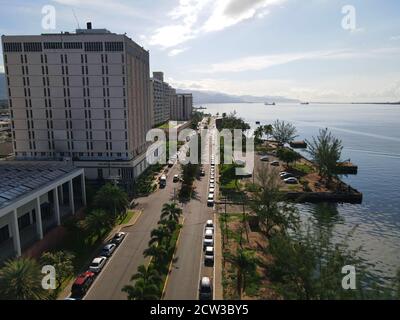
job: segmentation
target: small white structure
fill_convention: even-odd
[[[75,214],[77,206],[86,206],[86,197],[84,169],[79,169],[65,162],[54,162],[44,161],[40,162],[8,161],[0,161],[0,260],[13,256],[20,256],[24,248],[28,247],[36,241],[43,239],[45,233],[55,227],[60,226],[63,216],[70,214]]]

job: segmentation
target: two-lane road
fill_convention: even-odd
[[[151,231],[156,228],[159,220],[163,204],[170,202],[174,196],[174,188],[178,189],[178,184],[173,183],[173,176],[179,173],[179,164],[176,164],[168,174],[167,183],[167,188],[159,190],[145,198],[138,199],[139,207],[143,212],[134,226],[126,228],[122,231],[129,233],[126,238],[104,268],[87,294],[84,300],[123,300],[127,299],[126,293],[122,292],[121,289],[130,282],[132,275],[136,273],[139,265],[144,264],[148,259],[143,258],[143,251],[147,249]]]

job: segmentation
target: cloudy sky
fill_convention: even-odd
[[[313,101],[377,101],[400,100],[400,1],[396,0],[174,0],[34,0],[0,0],[0,34],[37,34],[45,32],[73,31],[77,26],[77,20],[82,28],[87,20],[92,22],[94,28],[106,28],[113,32],[125,33],[151,52],[151,71],[162,70],[170,83],[182,89],[211,90],[232,94],[277,95]],[[56,11],[56,30],[44,30],[42,26],[42,10],[44,5],[53,5]],[[0,71],[4,68],[0,59]]]

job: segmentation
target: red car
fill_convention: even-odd
[[[78,276],[74,283],[72,287],[71,293],[71,297],[76,298],[80,298],[84,296],[92,284],[95,278],[95,273],[94,273],[90,271],[86,271],[86,272]]]

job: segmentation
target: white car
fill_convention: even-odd
[[[299,183],[297,179],[298,178],[291,177],[290,178],[284,179],[284,182],[287,184],[297,184]]]
[[[215,183],[215,179],[210,179],[210,185],[211,183],[214,184]]]
[[[117,246],[117,245],[113,243],[109,243],[111,244],[108,244],[103,248],[101,252],[101,256],[108,257],[110,257],[113,253],[115,250]]]
[[[205,228],[205,230],[209,229],[213,231],[211,232],[214,232],[214,224],[212,220],[208,220],[206,223]]]
[[[203,243],[203,247],[204,249],[211,246],[212,248],[214,243],[213,238],[213,232],[210,230],[206,230],[204,236]]]
[[[211,172],[210,179],[214,179],[215,181],[215,175],[212,173]]]
[[[214,183],[210,183],[209,186],[209,188],[215,188],[215,184]]]
[[[111,242],[116,244],[118,245],[122,242],[126,235],[127,234],[123,232],[120,232],[116,233],[111,241]]]
[[[209,191],[210,194],[214,194],[215,192],[215,188],[210,188]]]
[[[212,246],[208,246],[207,248],[206,246],[204,258],[205,265],[213,265],[214,263],[214,248]]]
[[[106,262],[107,258],[103,256],[99,257],[98,257],[93,260],[89,267],[89,270],[97,274],[102,270]]]

